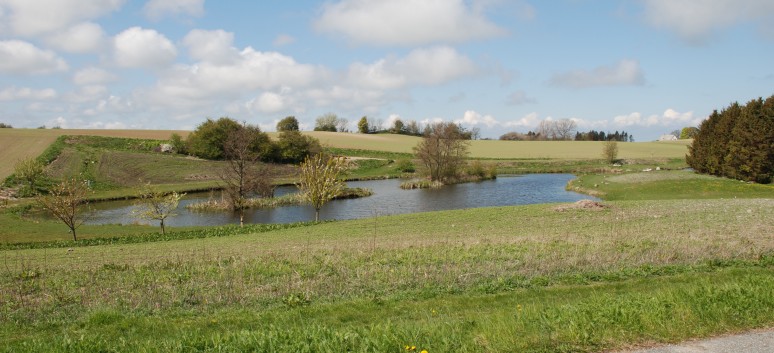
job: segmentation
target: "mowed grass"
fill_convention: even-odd
[[[8,350],[147,351],[402,351],[407,344],[432,352],[593,351],[681,339],[774,324],[774,238],[774,200],[767,199],[712,200],[618,201],[601,210],[577,209],[555,210],[556,204],[435,212],[329,223],[258,234],[149,243],[7,251],[0,252],[4,265],[0,270],[0,345]]]
[[[583,175],[569,183],[568,189],[586,193],[609,200],[652,200],[675,199],[724,199],[747,198],[774,198],[774,184],[761,184],[749,183],[731,179],[699,174],[690,171],[674,170],[653,170],[649,172],[624,173],[619,175],[601,174],[593,174]]]

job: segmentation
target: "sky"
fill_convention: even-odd
[[[481,137],[496,138],[508,131],[533,131],[541,120],[573,119],[581,131],[628,131],[636,141],[648,141],[685,126],[696,126],[714,110],[774,93],[774,0],[563,0],[541,1],[513,0],[347,0],[316,1],[94,0],[0,0],[0,121],[18,128],[48,127],[110,129],[193,129],[207,118],[230,117],[274,132],[277,120],[295,115],[304,130],[312,130],[316,118],[329,112],[349,120],[352,131],[362,115],[387,126],[396,119],[424,123],[443,120],[481,129]]]

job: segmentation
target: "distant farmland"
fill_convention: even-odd
[[[173,132],[186,138],[190,131],[152,130],[112,130],[62,129],[0,129],[0,178],[4,178],[12,173],[15,162],[21,158],[36,157],[60,135],[89,135],[167,140]],[[574,141],[490,141],[480,140],[471,142],[471,158],[521,159],[567,159],[572,160],[601,159],[602,142]],[[304,132],[319,139],[323,145],[339,148],[411,153],[414,146],[419,142],[420,138],[402,135],[382,134],[368,135],[349,133],[315,132]],[[628,159],[657,159],[680,158],[686,156],[688,141],[675,142],[651,142],[619,143],[619,158]],[[276,133],[269,134],[276,138]]]

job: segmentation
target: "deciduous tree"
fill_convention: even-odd
[[[247,125],[242,128],[230,133],[225,143],[225,154],[227,163],[219,176],[221,180],[225,185],[223,189],[232,210],[240,212],[240,226],[244,221],[244,211],[249,194],[254,192],[264,195],[271,194],[273,189],[272,182],[263,179],[269,178],[269,173],[262,173],[257,164],[260,155],[255,145],[262,144],[263,135],[257,127]],[[260,187],[269,189],[260,191]]]
[[[364,116],[359,120],[358,125],[358,131],[361,133],[366,134],[370,133],[368,120],[366,116]]]
[[[82,209],[87,203],[87,196],[90,189],[87,181],[77,178],[69,178],[59,183],[49,190],[49,194],[38,196],[37,201],[42,207],[52,213],[54,217],[60,220],[68,226],[73,237],[73,241],[77,241],[76,229],[82,225],[86,220],[86,216]]]
[[[416,158],[420,160],[422,164],[426,169],[432,181],[439,181],[443,182],[449,179],[457,176],[468,152],[469,143],[463,137],[462,132],[459,126],[453,123],[447,122],[441,122],[429,125],[425,129],[424,136],[418,145],[414,147]]]
[[[609,140],[604,142],[603,149],[603,156],[608,163],[613,163],[616,161],[618,154],[618,144],[616,140]]]
[[[160,222],[161,233],[165,235],[165,219],[176,215],[175,210],[176,210],[180,200],[185,194],[180,194],[176,192],[163,192],[149,183],[145,183],[140,188],[137,195],[137,199],[132,214],[141,219],[152,221],[156,220]]]
[[[287,131],[299,131],[299,123],[297,119],[293,116],[289,116],[285,118],[284,118],[277,123],[276,128],[278,132]]]
[[[345,162],[343,158],[330,156],[326,157],[319,153],[309,157],[301,164],[301,179],[298,185],[299,189],[306,199],[315,208],[315,221],[319,221],[319,212],[323,205],[338,195],[345,186],[344,182],[339,179],[339,174],[345,170]]]

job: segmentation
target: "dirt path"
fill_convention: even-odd
[[[712,338],[703,340],[689,341],[674,345],[668,345],[659,347],[629,351],[620,351],[617,353],[770,353],[774,352],[774,329],[770,329],[758,330],[745,333]]]

